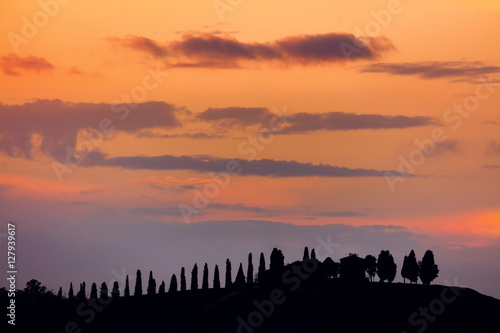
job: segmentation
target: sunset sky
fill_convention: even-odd
[[[500,298],[500,43],[500,2],[493,0],[362,0],[358,1],[172,0],[166,1],[26,0],[3,2],[0,6],[0,233],[1,249],[5,252],[7,221],[13,221],[18,229],[19,289],[32,277],[55,290],[70,283],[106,281],[125,271],[133,276],[136,270],[153,271],[157,280],[167,280],[184,265],[189,272],[194,262],[222,265],[226,258],[245,263],[246,254],[265,252],[267,259],[273,246],[284,248],[285,261],[299,260],[304,246],[317,247],[329,238],[338,245],[334,252],[323,251],[320,260],[329,255],[336,261],[354,251],[363,257],[387,249],[393,253],[400,273],[403,257],[414,249],[420,261],[426,249],[433,249],[440,272],[435,284],[455,283]]]

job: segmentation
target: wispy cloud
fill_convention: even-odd
[[[39,73],[44,71],[47,72],[53,71],[56,68],[44,58],[32,56],[20,57],[13,53],[10,53],[5,56],[0,57],[0,67],[2,71],[5,75],[16,76],[20,75],[23,73],[33,73],[31,72]]]
[[[278,119],[276,126],[281,128],[278,134],[302,134],[317,131],[322,131],[357,130],[370,129],[374,130],[381,129],[396,129],[425,126],[430,125],[437,125],[440,123],[435,119],[430,117],[420,116],[411,117],[400,115],[392,116],[376,114],[362,114],[339,112],[317,113],[312,113],[300,112],[286,117],[286,123]],[[252,108],[236,107],[229,107],[227,108],[210,108],[197,115],[196,119],[210,122],[217,126],[229,128],[237,126],[244,127],[258,125],[264,127],[270,125],[271,120],[277,116],[267,108],[259,107]]]
[[[309,177],[313,176],[324,177],[384,177],[386,170],[380,170],[356,168],[356,169],[325,164],[319,164],[303,163],[295,161],[288,161],[268,159],[256,160],[249,161],[242,159],[228,159],[209,156],[174,156],[170,155],[156,156],[130,156],[107,158],[95,154],[89,157],[82,165],[89,167],[96,166],[112,167],[128,169],[157,170],[188,170],[205,173],[208,172],[218,172],[225,171],[229,162],[237,164],[241,171],[239,175],[252,176],[277,177]],[[397,171],[389,171],[395,173]]]
[[[474,77],[480,75],[496,73],[500,72],[500,66],[495,66],[487,65],[482,62],[477,61],[473,62],[465,61],[453,61],[443,62],[435,61],[433,62],[396,63],[379,63],[367,65],[360,70],[361,72],[378,73],[385,73],[393,75],[413,75],[418,76],[423,79],[449,78],[460,77]]]
[[[244,67],[246,63],[262,63],[275,64],[280,66],[295,65],[317,65],[334,63],[346,61],[346,49],[357,49],[349,55],[349,60],[367,59],[371,60],[379,58],[382,54],[395,49],[391,41],[384,37],[378,37],[359,39],[352,34],[340,33],[327,33],[323,34],[290,36],[280,39],[263,43],[255,42],[242,42],[231,36],[209,33],[201,34],[184,34],[181,39],[161,44],[149,38],[129,35],[123,38],[111,37],[106,40],[116,45],[145,52],[155,57],[165,58],[167,66],[174,67],[198,67],[221,68],[233,68]]]

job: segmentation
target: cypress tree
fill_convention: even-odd
[[[186,268],[182,267],[181,272],[181,282],[180,280],[181,291],[186,291],[186,284],[185,269]]]
[[[265,258],[263,253],[261,253],[260,256],[258,271],[258,277],[257,275],[258,283],[261,285],[263,285],[265,277],[265,273],[266,269],[265,264]]]
[[[105,300],[107,300],[109,298],[108,293],[108,288],[105,282],[104,281],[101,285],[100,294],[100,299]]]
[[[57,294],[57,300],[62,300],[62,287],[60,287]]]
[[[247,278],[247,283],[249,286],[253,285],[253,268],[252,257],[252,253],[249,253],[248,258]]]
[[[208,279],[209,278],[208,275],[209,275],[207,263],[205,263],[203,271],[202,288],[202,290],[208,290],[209,286]]]
[[[98,297],[97,286],[95,282],[93,284],[92,282],[90,294],[90,299],[97,299]]]
[[[120,294],[119,289],[119,285],[117,281],[114,281],[113,286],[112,292],[111,293],[112,299],[115,299],[119,298]]]
[[[136,277],[136,282],[135,287],[134,296],[141,296],[142,294],[142,282],[141,271],[139,270],[137,270]]]
[[[220,288],[220,281],[219,270],[218,265],[215,265],[214,276],[213,288],[216,290],[219,290]]]
[[[226,265],[225,282],[225,287],[226,289],[231,287],[232,283],[231,270],[231,263],[229,259],[226,260]]]
[[[74,293],[72,283],[70,283],[70,287],[68,295],[68,299],[71,301],[75,300],[74,299]]]
[[[124,294],[125,297],[129,297],[130,296],[129,279],[128,275],[126,275],[126,281],[125,285]]]
[[[162,281],[160,285],[158,290],[158,294],[165,294],[165,283],[162,279]]]
[[[152,271],[150,271],[148,283],[147,294],[150,295],[154,295],[156,292],[156,282],[154,278],[153,277]]]
[[[177,290],[177,279],[175,274],[173,274],[171,278],[169,289],[168,293],[176,292]]]
[[[243,288],[245,284],[245,278],[243,270],[242,264],[240,263],[235,280],[234,284],[232,285],[236,288]]]
[[[192,270],[191,277],[191,290],[197,290],[198,288],[198,268],[196,262]]]
[[[304,250],[303,257],[303,261],[308,261],[310,259],[309,256],[309,252],[308,247],[305,247]]]

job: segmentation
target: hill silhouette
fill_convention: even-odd
[[[198,267],[196,263],[191,272],[191,289],[186,291],[184,266],[181,271],[181,287],[178,291],[176,276],[172,275],[169,291],[165,292],[165,282],[157,283],[150,270],[146,293],[142,291],[142,272],[137,270],[134,296],[129,291],[128,275],[123,295],[118,282],[109,285],[92,283],[90,295],[87,299],[85,282],[81,283],[78,292],[74,294],[72,282],[68,299],[63,297],[61,287],[56,296],[35,280],[29,281],[25,289],[16,293],[16,329],[22,332],[235,332],[243,333],[264,332],[468,332],[498,332],[498,315],[500,311],[500,300],[479,293],[471,289],[453,286],[429,285],[440,273],[432,252],[427,250],[421,262],[415,262],[413,250],[399,271],[389,251],[383,250],[377,258],[370,255],[363,258],[353,254],[340,259],[340,264],[327,257],[323,262],[316,258],[316,253],[305,248],[303,259],[286,264],[282,251],[274,248],[270,256],[269,266],[261,253],[257,272],[254,277],[252,255],[248,257],[248,270],[246,279],[241,262],[235,276],[231,272],[231,261],[226,261],[224,288],[221,287],[219,268],[214,269],[212,289],[208,287],[209,271],[207,263],[203,267],[202,287],[198,289]],[[391,283],[397,270],[413,284]],[[0,289],[1,306],[9,306],[9,297]],[[374,272],[379,276],[379,282],[373,282]],[[417,284],[417,277],[421,277],[422,284]],[[102,286],[97,295],[97,285]]]

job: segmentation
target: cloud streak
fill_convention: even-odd
[[[10,53],[5,56],[0,57],[0,68],[5,75],[14,76],[18,76],[24,73],[30,73],[34,72],[38,74],[41,72],[48,72],[52,71],[56,68],[44,58],[32,56],[20,57],[13,53]]]
[[[354,169],[324,164],[303,163],[295,161],[290,161],[267,159],[249,161],[244,159],[232,159],[218,158],[210,156],[174,156],[170,155],[156,156],[127,156],[121,157],[105,158],[96,154],[91,156],[81,165],[89,167],[99,166],[129,169],[152,170],[188,170],[202,173],[211,172],[222,172],[226,170],[228,163],[236,163],[238,167],[233,169],[239,169],[238,174],[246,176],[259,176],[276,178],[279,177],[310,177],[314,176],[321,177],[384,177],[387,171],[383,170],[366,169],[358,168]]]
[[[316,114],[312,113],[302,112],[286,116],[286,124],[281,121],[274,124],[281,129],[278,134],[303,134],[318,131],[362,130],[367,129],[377,130],[380,129],[398,129],[434,125],[440,125],[436,119],[430,117],[420,116],[411,117],[399,115],[395,116],[391,116],[376,114],[362,114],[339,112],[332,112]],[[197,115],[196,119],[213,123],[216,126],[228,128],[239,126],[244,127],[257,125],[265,127],[270,125],[272,119],[277,116],[267,108],[255,108],[229,107],[227,108],[210,108]]]
[[[418,76],[423,79],[451,78],[458,77],[475,77],[475,76],[500,72],[500,66],[489,66],[481,62],[454,61],[444,62],[434,61],[436,62],[395,63],[378,63],[365,66],[360,71],[364,73],[383,73],[402,76]]]
[[[394,49],[391,41],[384,37],[378,37],[359,39],[352,34],[342,33],[327,33],[323,34],[290,36],[280,39],[263,43],[255,42],[242,42],[231,36],[208,33],[201,34],[184,34],[181,39],[168,42],[163,45],[151,39],[144,37],[128,35],[123,38],[111,37],[106,40],[116,45],[144,52],[156,57],[164,58],[168,67],[243,68],[247,63],[267,63],[281,66],[296,65],[322,65],[343,62],[347,60],[371,60],[380,58],[383,54]],[[357,52],[348,52],[354,48]]]

